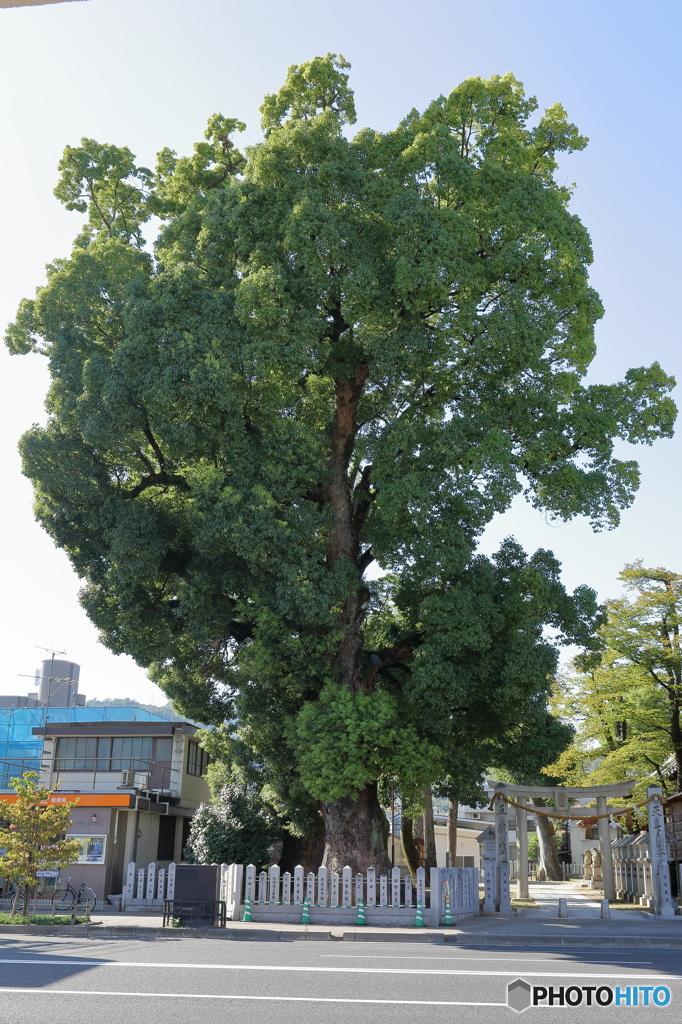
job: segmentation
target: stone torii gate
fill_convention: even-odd
[[[517,819],[517,845],[518,851],[517,894],[519,898],[528,898],[527,808],[532,811],[537,810],[527,801],[534,797],[554,800],[556,810],[570,820],[582,820],[590,816],[590,809],[580,808],[568,811],[570,799],[596,799],[596,815],[607,815],[607,799],[626,798],[630,795],[634,786],[634,779],[620,783],[583,787],[546,787],[496,783],[492,803],[495,814],[496,850],[496,879],[504,875],[504,861],[508,872],[508,797],[523,807],[516,807]],[[616,899],[615,881],[608,816],[598,817],[598,828],[602,865],[602,873],[605,898],[611,901]],[[501,909],[506,900],[497,898],[496,903]]]

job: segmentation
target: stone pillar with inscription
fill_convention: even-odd
[[[400,868],[396,866],[391,869],[391,907],[400,907],[400,889],[401,883],[400,872]]]
[[[170,900],[175,899],[176,864],[174,861],[169,865],[166,886],[166,898]]]
[[[352,870],[350,866],[345,866],[342,871],[342,906],[349,909],[352,905]]]
[[[294,904],[297,905],[302,904],[304,899],[304,873],[302,865],[297,865],[294,870]]]
[[[136,863],[133,861],[128,864],[126,879],[126,884],[124,890],[124,907],[126,903],[131,903],[135,895]]]
[[[328,869],[323,866],[318,869],[317,881],[319,882],[317,886],[318,890],[317,902],[318,906],[327,906],[328,898]]]
[[[418,867],[416,874],[416,901],[418,906],[425,907],[426,903],[426,873],[424,867]]]
[[[279,904],[280,886],[280,870],[279,865],[275,864],[269,868],[268,890],[268,902],[271,904]]]
[[[376,904],[376,870],[373,866],[367,869],[367,898],[366,902],[368,907],[374,907]]]
[[[665,832],[664,809],[661,788],[652,786],[647,788],[649,829],[649,843],[655,914],[663,916],[675,916],[675,905],[671,893],[667,842]]]
[[[150,901],[154,900],[154,895],[156,876],[156,862],[153,862],[148,865],[147,872],[145,900]]]
[[[250,863],[246,868],[245,879],[244,900],[252,903],[255,902],[256,894],[256,866]],[[169,888],[170,886],[170,869],[169,871]]]
[[[495,900],[496,908],[500,914],[510,915],[512,912],[509,887],[509,845],[508,806],[505,785],[500,783],[495,788],[493,800],[495,815],[495,841],[496,847],[495,868]]]

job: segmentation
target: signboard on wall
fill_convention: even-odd
[[[82,845],[81,852],[76,862],[78,864],[104,864],[105,860],[106,846],[107,837],[103,836],[83,835],[69,834],[67,838],[80,841]]]

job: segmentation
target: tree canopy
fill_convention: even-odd
[[[23,912],[26,917],[29,910],[29,897],[39,882],[37,871],[68,866],[76,861],[82,850],[82,842],[64,835],[71,824],[72,807],[78,798],[63,804],[48,803],[55,791],[40,785],[38,772],[29,771],[9,781],[16,794],[16,801],[3,803],[2,816],[8,822],[7,827],[0,828],[0,845],[4,848],[0,860],[0,871],[5,879],[10,879],[18,886],[27,886],[27,891],[23,903]]]
[[[682,620],[682,576],[663,568],[646,568],[639,560],[627,566],[619,576],[632,596],[607,602],[607,619],[599,631],[600,649],[575,660],[577,672],[558,689],[554,704],[557,713],[578,723],[576,739],[547,770],[572,785],[597,784],[636,779],[635,797],[646,797],[646,787],[654,782],[669,794],[682,789],[682,653],[680,649],[680,624]]]
[[[580,150],[587,144],[558,103],[533,120],[537,105],[512,75],[470,79],[385,133],[366,128],[349,137],[356,114],[344,59],[332,54],[290,69],[283,88],[262,103],[263,140],[242,155],[232,140],[243,124],[216,113],[190,158],[163,149],[154,172],[138,166],[129,150],[88,140],[65,150],[56,196],[88,217],[70,256],[54,261],[35,299],[23,302],[6,338],[12,352],[43,351],[50,360],[49,422],[21,440],[25,471],[35,484],[37,516],[84,580],[82,603],[111,651],[132,654],[185,713],[203,722],[239,721],[240,736],[285,804],[306,802],[324,814],[329,866],[382,864],[385,847],[376,783],[389,773],[412,792],[464,765],[463,749],[513,742],[547,724],[546,695],[557,652],[543,631],[552,625],[558,642],[584,643],[595,623],[594,595],[583,588],[569,598],[547,551],[528,557],[510,540],[492,560],[472,556],[480,531],[520,493],[553,517],[588,516],[596,527],[615,525],[639,485],[637,464],[614,457],[614,440],[647,443],[671,434],[676,409],[667,395],[674,382],[657,364],[629,370],[620,384],[585,384],[601,305],[587,278],[592,249],[586,229],[568,207],[571,190],[556,181],[557,154]],[[153,254],[146,250],[141,228],[153,216],[162,219]]]

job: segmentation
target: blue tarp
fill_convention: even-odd
[[[0,709],[0,789],[10,789],[10,779],[28,770],[40,771],[43,743],[43,737],[33,735],[32,729],[45,726],[46,721],[50,724],[89,722],[166,722],[166,719],[144,709],[133,706],[111,707],[86,707],[68,708],[28,708]]]

